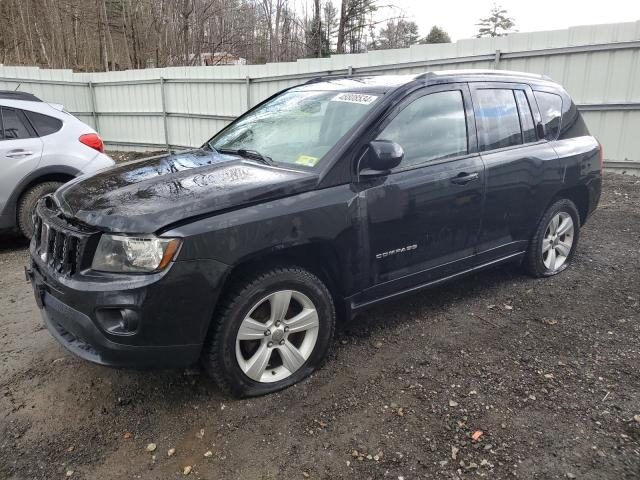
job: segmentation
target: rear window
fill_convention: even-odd
[[[518,111],[513,91],[509,89],[482,89],[477,91],[474,99],[476,103],[476,115],[481,151],[497,149],[522,144],[522,136]]]
[[[40,137],[52,134],[60,130],[63,124],[61,120],[47,115],[25,110],[24,112],[30,122],[36,131],[38,136]]]
[[[558,139],[572,138],[591,135],[581,115],[576,106],[573,102],[569,102],[568,106],[563,103],[563,109],[560,134]]]
[[[562,99],[559,95],[551,93],[538,91],[534,91],[534,95],[540,111],[542,122],[545,127],[545,138],[548,140],[554,140],[558,137],[562,113]]]

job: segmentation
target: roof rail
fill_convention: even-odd
[[[0,90],[0,99],[16,100],[31,101],[42,102],[42,100],[30,93],[18,91],[4,90]]]
[[[332,75],[328,74],[330,75],[324,75],[316,77],[314,77],[306,81],[304,84],[312,84],[330,80],[349,78],[353,78],[353,75],[344,74],[340,74]]]
[[[550,81],[554,81],[549,76],[541,74],[537,74],[525,72],[493,69],[460,69],[456,70],[447,70],[431,71],[425,72],[416,76],[416,79],[421,79],[434,78],[439,76],[456,75],[465,75],[469,76],[474,75],[511,76],[514,76],[526,78],[530,78]]]

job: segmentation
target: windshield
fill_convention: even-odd
[[[379,96],[370,94],[328,91],[288,91],[274,98],[239,120],[212,138],[208,145],[219,151],[231,150],[235,151],[242,150],[257,152],[261,155],[277,162],[315,167],[320,164],[324,156],[372,107]]]

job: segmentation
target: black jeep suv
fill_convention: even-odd
[[[37,205],[29,275],[48,330],[65,347],[84,359],[111,366],[186,366],[199,360],[223,389],[235,395],[260,395],[299,382],[321,364],[331,343],[336,318],[348,318],[374,304],[504,262],[518,261],[535,277],[553,276],[568,267],[577,247],[579,231],[600,200],[602,152],[565,89],[545,77],[505,71],[449,71],[407,76],[383,76],[318,79],[276,94],[231,123],[199,149],[137,161],[73,180]]]

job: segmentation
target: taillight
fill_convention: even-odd
[[[84,134],[79,137],[79,141],[84,144],[104,154],[104,145],[102,139],[98,135],[94,133]]]
[[[599,160],[600,170],[602,171],[604,167],[604,156],[603,147],[599,140],[598,142],[597,140],[599,147]]]

